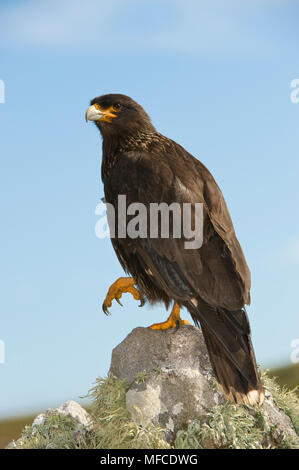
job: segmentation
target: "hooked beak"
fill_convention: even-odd
[[[85,115],[86,122],[91,121],[99,121],[104,115],[104,113],[98,109],[93,105],[92,105],[87,108]]]
[[[86,111],[85,116],[86,122],[89,121],[100,121],[111,122],[112,119],[116,117],[116,113],[115,115],[113,111],[114,111],[113,107],[106,109],[102,109],[99,104],[95,103],[95,104],[88,107]]]

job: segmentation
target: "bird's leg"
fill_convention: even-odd
[[[105,299],[102,307],[104,312],[106,315],[110,314],[108,308],[111,307],[114,298],[120,305],[122,305],[119,299],[121,298],[123,293],[130,292],[136,300],[140,300],[140,306],[144,306],[144,300],[142,296],[135,286],[136,282],[132,277],[121,277],[111,285]]]
[[[191,323],[186,320],[181,320],[180,315],[180,305],[175,301],[170,315],[166,321],[161,323],[157,323],[150,326],[151,329],[161,330],[165,330],[169,328],[175,328],[179,325],[191,325],[189,324]]]

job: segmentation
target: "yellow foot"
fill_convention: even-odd
[[[102,308],[105,314],[108,315],[110,314],[108,308],[111,307],[114,298],[121,306],[122,304],[119,299],[121,298],[123,293],[130,292],[136,300],[140,300],[140,306],[144,306],[144,300],[140,293],[135,286],[135,282],[133,278],[125,277],[121,277],[111,285],[104,301]]]
[[[165,330],[169,328],[175,328],[181,325],[190,325],[190,322],[186,320],[181,320],[180,315],[180,307],[178,303],[174,302],[173,308],[170,315],[166,321],[161,323],[157,323],[150,326],[151,329],[160,330]]]

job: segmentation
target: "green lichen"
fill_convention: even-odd
[[[276,427],[268,425],[262,408],[234,404],[227,402],[225,404],[214,407],[205,417],[204,421],[194,420],[190,422],[185,430],[178,431],[175,441],[175,447],[180,449],[209,448],[259,449],[268,448],[298,448],[298,440],[292,438],[282,433],[277,431]],[[299,400],[294,390],[289,392],[285,387],[281,388],[273,378],[269,378],[265,372],[261,372],[261,377],[266,391],[270,392],[276,405],[289,416],[298,435],[299,407]]]
[[[14,444],[13,448],[34,449],[71,449],[78,448],[78,443],[76,440],[76,432],[78,428],[78,423],[74,418],[53,412],[48,415],[42,424],[35,426],[27,426],[25,427],[21,436]]]
[[[281,387],[277,382],[277,378],[271,378],[267,375],[267,371],[261,371],[261,378],[263,382],[265,389],[270,392],[273,397],[275,404],[287,414],[290,418],[298,435],[299,433],[299,398],[297,392],[298,387],[292,390],[288,390],[286,386]]]
[[[247,408],[241,405],[227,404],[216,406],[205,418],[206,422],[202,423],[198,420],[193,420],[185,431],[178,431],[174,447],[183,449],[200,448],[233,448],[238,449],[242,448],[253,449],[259,449],[263,448],[263,431],[256,426],[256,421]]]
[[[52,412],[48,413],[43,423],[37,426],[26,426],[20,438],[11,447],[17,448],[54,449],[58,448],[67,449],[139,449],[165,449],[170,447],[165,438],[165,433],[162,428],[150,424],[143,426],[133,421],[126,407],[126,393],[131,385],[125,380],[119,380],[113,377],[109,377],[105,379],[99,378],[87,396],[92,400],[90,413],[94,425],[89,429],[82,430],[74,418]],[[213,408],[202,420],[194,419],[183,429],[177,432],[173,447],[179,449],[230,448],[237,449],[242,448],[251,449],[274,448],[295,448],[299,444],[282,433],[277,433],[275,427],[268,425],[264,415],[263,408],[258,408],[226,402]],[[298,434],[299,415],[299,399],[294,391],[287,391],[285,387],[280,388],[276,381],[269,378],[265,372],[261,373],[265,389],[271,393],[276,404],[280,408],[290,417]],[[147,380],[143,373],[138,376],[141,381]]]
[[[143,372],[138,373],[135,379],[135,383],[137,384],[144,383],[146,381],[147,377],[146,371],[141,371]]]
[[[68,449],[129,449],[148,448],[163,449],[171,447],[164,439],[164,432],[161,428],[151,425],[141,426],[131,420],[130,414],[126,408],[125,398],[129,385],[127,381],[109,377],[105,379],[99,378],[87,396],[92,399],[90,413],[94,424],[88,431],[80,429],[76,420],[69,416],[64,416],[51,411],[43,423],[37,426],[26,426],[20,438],[10,447],[26,449],[30,448],[41,449],[55,448]]]
[[[125,397],[130,384],[126,381],[110,377],[106,379],[98,379],[96,386],[91,391],[89,395],[93,401],[91,410],[91,414],[96,424],[94,432],[93,448],[111,449],[134,448],[156,448],[158,449],[170,447],[163,438],[164,434],[163,430],[150,424],[146,426],[141,426],[131,420],[130,414],[126,408]]]

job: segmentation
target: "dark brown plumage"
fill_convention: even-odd
[[[118,194],[126,195],[128,205],[134,202],[143,203],[147,208],[151,202],[203,203],[203,245],[198,249],[184,249],[184,238],[113,238],[112,243],[119,260],[125,271],[132,275],[141,293],[152,303],[163,301],[167,307],[173,299],[188,309],[195,323],[201,325],[214,371],[226,396],[236,402],[253,404],[262,402],[263,394],[250,337],[250,328],[244,305],[250,303],[250,272],[235,233],[231,219],[223,196],[213,177],[206,167],[175,142],[157,132],[143,108],[130,98],[123,95],[105,95],[91,101],[87,114],[87,119],[95,121],[103,137],[102,176],[106,201],[117,207]]]

